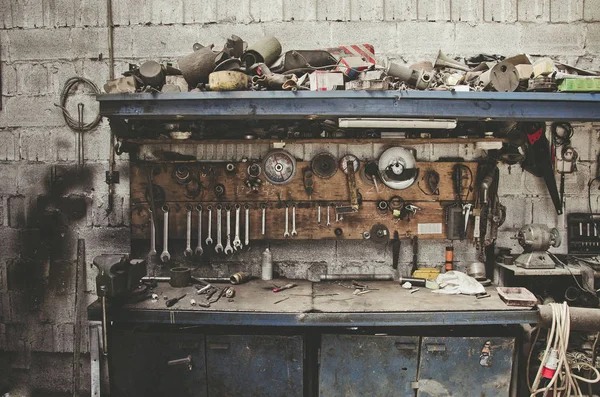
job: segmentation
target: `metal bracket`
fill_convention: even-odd
[[[120,176],[119,171],[106,171],[105,182],[110,185],[113,184],[119,184],[120,180]]]

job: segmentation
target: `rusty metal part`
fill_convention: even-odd
[[[245,53],[243,54],[242,59],[246,66],[249,67],[257,63],[264,63],[267,65],[271,65],[281,55],[282,49],[280,42],[274,36],[264,36],[256,42],[249,46]]]
[[[229,278],[223,277],[191,277],[191,281],[202,283],[200,284],[211,283],[227,283],[230,281]],[[171,277],[164,276],[145,276],[141,278],[141,282],[169,282]]]
[[[230,280],[231,284],[236,285],[238,285],[246,282],[250,280],[252,276],[248,273],[244,272],[239,272],[232,275],[229,280]]]
[[[209,79],[208,88],[212,91],[234,91],[247,90],[249,81],[248,77],[245,73],[237,71],[226,70],[224,71],[219,71],[211,73],[208,78]]]
[[[297,284],[293,283],[289,283],[285,285],[280,287],[275,287],[272,291],[276,293],[279,292],[289,289],[291,289],[297,286]]]
[[[570,324],[571,330],[579,331],[596,332],[600,329],[600,309],[572,307],[569,307],[570,319]],[[549,328],[552,323],[552,308],[548,305],[538,305],[539,317],[538,325],[545,328]]]
[[[177,288],[181,288],[189,286],[191,282],[191,269],[186,267],[174,267],[169,270],[170,278],[169,282],[172,287]]]
[[[217,53],[213,52],[210,47],[202,47],[190,54],[178,60],[178,66],[190,87],[196,87],[200,83],[204,83],[208,81],[209,74],[214,70]]]
[[[327,179],[333,177],[336,173],[338,168],[336,159],[331,153],[323,152],[318,154],[312,159],[311,164],[311,168],[314,174],[320,178]]]
[[[142,80],[145,85],[154,87],[160,89],[165,82],[165,78],[163,68],[158,62],[154,61],[147,61],[142,64],[139,69],[139,73]]]
[[[378,281],[386,281],[393,280],[393,275],[375,274],[326,274],[320,276],[320,281],[353,280]]]

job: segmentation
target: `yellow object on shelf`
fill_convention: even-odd
[[[412,277],[417,278],[432,279],[436,279],[439,274],[440,274],[440,270],[435,268],[419,268],[413,272]]]

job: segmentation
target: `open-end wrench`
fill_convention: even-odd
[[[331,204],[327,206],[327,220],[326,225],[329,226],[331,225],[330,218],[330,210],[334,205],[335,204]]]
[[[292,227],[291,236],[297,236],[296,225],[296,203],[292,204]]]
[[[165,204],[162,208],[164,214],[164,218],[163,225],[164,223],[163,232],[163,250],[160,256],[161,262],[165,262],[169,261],[171,257],[168,251],[168,230],[169,226],[168,222],[169,216],[169,206]]]
[[[264,235],[265,235],[266,227],[266,205],[267,204],[263,203],[259,206],[262,210],[262,223],[261,234]]]
[[[150,218],[151,236],[149,256],[153,256],[157,254],[156,247],[156,232],[154,220],[154,215],[151,209],[149,210],[150,214]]]
[[[191,228],[192,212],[193,208],[191,204],[189,204],[189,203],[185,205],[185,209],[187,214],[186,233],[186,248],[184,252],[184,257],[188,257],[192,256],[193,252],[191,248]]]
[[[284,237],[289,237],[290,235],[289,231],[288,231],[289,213],[289,208],[288,204],[286,204],[285,209],[285,228]]]
[[[212,237],[212,206],[208,204],[207,208],[208,212],[208,227],[207,232],[208,236],[206,239],[205,243],[208,245],[212,245],[213,241]]]
[[[242,244],[240,238],[240,212],[241,208],[239,204],[236,203],[234,207],[235,207],[235,213],[236,217],[235,222],[235,234],[233,242],[233,247],[236,251],[242,247]]]
[[[196,255],[200,256],[203,254],[202,241],[202,212],[203,208],[201,204],[197,204],[196,209],[198,213],[198,231],[197,246],[195,250]]]
[[[245,238],[244,243],[247,247],[249,244],[249,211],[250,207],[249,204],[245,204],[244,206],[245,212]]]
[[[217,219],[217,234],[216,239],[217,243],[215,246],[215,251],[218,253],[223,252],[223,246],[221,242],[221,213],[222,207],[219,203],[216,207]]]
[[[224,251],[225,255],[229,255],[229,254],[233,253],[233,249],[231,245],[231,208],[228,204],[225,208],[226,212],[226,228],[227,226],[226,233],[226,239],[227,237],[226,245]]]
[[[317,219],[319,226],[321,223],[321,203],[318,203],[318,213]]]

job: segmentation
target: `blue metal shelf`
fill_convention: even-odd
[[[342,117],[404,117],[427,118],[455,118],[463,120],[488,120],[552,121],[557,120],[580,121],[600,121],[600,94],[586,93],[509,93],[487,92],[411,91],[335,91],[319,92],[301,91],[296,93],[285,91],[239,92],[210,92],[170,93],[102,94],[97,96],[102,116],[121,118],[192,119],[288,119]]]

